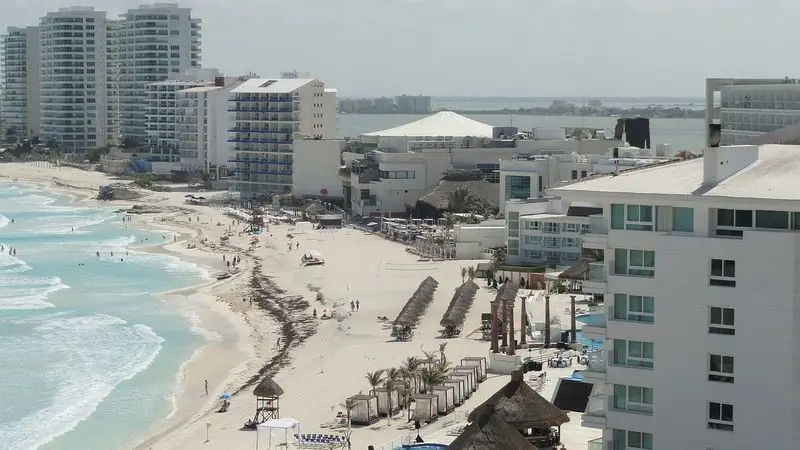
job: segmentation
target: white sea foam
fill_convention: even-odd
[[[202,337],[207,341],[212,342],[222,342],[222,337],[220,334],[206,329],[201,326],[202,321],[199,317],[196,312],[192,311],[184,311],[183,314],[186,318],[190,325],[190,329],[193,333]]]
[[[63,314],[39,316],[40,324],[35,328],[37,340],[32,344],[38,352],[52,355],[53,362],[43,375],[45,383],[56,388],[56,392],[49,405],[17,421],[0,424],[0,440],[8,450],[20,450],[40,447],[74,428],[93,413],[97,407],[121,382],[132,378],[150,365],[160,351],[164,340],[148,326],[137,324],[131,325],[119,318],[101,314],[85,316],[68,316]]]
[[[46,301],[51,294],[60,290],[70,288],[58,277],[29,277],[22,275],[5,275],[0,280],[0,310],[28,310],[50,308],[54,305]]]

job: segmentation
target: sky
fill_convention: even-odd
[[[193,15],[202,19],[202,66],[219,69],[228,76],[253,72],[267,78],[289,70],[308,72],[340,91],[339,97],[395,95],[551,97],[704,97],[705,77],[800,77],[800,58],[777,58],[777,54],[794,55],[800,31],[795,22],[800,13],[800,1],[790,0],[182,0],[179,5],[194,8]],[[146,0],[0,0],[0,23],[1,27],[33,25],[48,11],[70,5],[90,5],[109,12],[110,19]]]

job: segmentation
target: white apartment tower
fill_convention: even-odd
[[[796,161],[800,147],[784,145],[709,147],[702,158],[623,172],[615,176],[601,177],[549,190],[565,202],[590,202],[603,209],[602,222],[582,236],[582,246],[603,252],[602,273],[596,273],[583,287],[604,295],[606,308],[582,331],[587,338],[604,340],[604,349],[591,357],[588,370],[581,371],[585,381],[595,384],[582,424],[604,429],[603,438],[590,444],[590,449],[690,449],[747,450],[758,448],[794,449],[800,441],[800,345],[800,178]]]
[[[177,127],[183,111],[178,108],[178,92],[189,88],[210,85],[219,74],[216,69],[196,69],[188,70],[167,80],[145,85],[147,147],[150,151],[151,160],[163,162],[179,162],[180,154],[178,148]]]
[[[124,144],[144,144],[147,139],[146,120],[147,114],[145,85],[166,80],[173,76],[200,65],[200,20],[192,17],[190,8],[180,8],[177,3],[157,3],[128,10],[119,22],[115,53],[118,67],[119,119],[119,135]]]
[[[266,195],[291,193],[293,186],[293,141],[305,138],[318,139],[330,139],[335,137],[336,130],[335,106],[325,106],[329,102],[335,105],[335,92],[330,90],[326,93],[325,85],[322,81],[311,78],[281,78],[275,79],[255,78],[246,81],[231,91],[228,109],[232,114],[231,125],[228,141],[233,144],[234,159],[230,161],[235,167],[236,177],[233,188],[243,198],[252,198]]]
[[[217,77],[212,85],[189,88],[178,92],[177,97],[179,113],[176,127],[178,146],[182,170],[194,173],[209,173],[215,178],[226,177],[229,171],[229,160],[234,160],[232,150],[234,144],[228,141],[229,118],[228,103],[231,91],[248,79],[248,77]]]
[[[29,138],[39,134],[39,32],[38,27],[9,27],[6,34],[2,36],[2,81],[3,89],[2,104],[3,108],[4,134],[21,138]]]
[[[105,146],[108,138],[107,115],[107,80],[106,63],[107,53],[106,30],[106,12],[97,11],[90,7],[70,7],[47,13],[40,21],[40,90],[39,99],[41,123],[40,138],[43,143],[55,142],[63,152],[70,153]]]

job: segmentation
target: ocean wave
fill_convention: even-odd
[[[222,342],[222,336],[218,333],[206,329],[201,326],[202,321],[195,311],[184,311],[183,314],[189,323],[191,332],[202,337],[209,342]]]
[[[0,281],[0,310],[29,310],[51,308],[55,305],[46,301],[52,293],[69,288],[59,277],[44,277],[40,278],[20,276],[4,276]]]
[[[14,422],[0,424],[0,440],[10,450],[37,448],[70,431],[94,412],[99,404],[123,381],[131,379],[150,365],[161,350],[164,340],[149,326],[138,324],[131,325],[118,317],[99,314],[86,316],[47,315],[38,317],[41,322],[34,328],[37,339],[30,350],[51,355],[53,362],[42,376],[49,386],[55,387],[56,392],[49,405]]]
[[[131,235],[129,236],[122,236],[115,238],[103,241],[102,241],[96,245],[102,247],[106,247],[116,249],[124,249],[136,242],[137,239],[135,235]]]

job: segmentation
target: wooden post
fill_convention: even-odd
[[[500,307],[502,308],[501,314],[502,318],[503,331],[502,336],[502,346],[505,350],[508,346],[508,307],[507,303],[505,299],[501,299]]]
[[[547,348],[550,346],[550,296],[545,294],[545,317],[544,334],[545,332],[544,341],[544,347]]]
[[[570,295],[571,303],[571,319],[570,342],[572,343],[576,343],[576,295]]]
[[[490,349],[492,353],[499,353],[498,344],[498,331],[497,327],[498,315],[498,303],[492,300],[491,304],[491,342]]]
[[[511,298],[509,308],[510,309],[509,314],[508,339],[509,341],[506,353],[508,355],[515,355],[515,345],[514,338],[515,340],[514,319],[514,299]]]
[[[520,346],[526,345],[527,318],[526,313],[526,301],[527,297],[523,296],[521,298],[521,310],[520,333],[520,338],[519,342]]]

